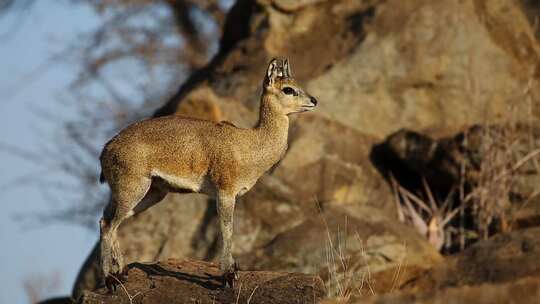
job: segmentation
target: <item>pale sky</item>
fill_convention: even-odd
[[[88,7],[77,5],[70,5],[68,1],[35,1],[35,5],[28,11],[16,12],[0,18],[0,144],[5,143],[36,152],[36,143],[53,140],[53,125],[39,118],[29,110],[38,107],[56,113],[69,116],[69,109],[59,106],[58,97],[65,95],[66,89],[77,70],[78,66],[51,62],[49,58],[65,48],[69,44],[77,43],[78,34],[87,31],[97,24],[98,18]],[[42,174],[46,174],[43,169],[23,159],[0,150],[0,201],[4,209],[0,214],[0,303],[29,303],[23,288],[23,282],[30,278],[40,276],[53,278],[56,273],[60,276],[61,284],[59,290],[47,296],[66,295],[70,293],[73,282],[78,271],[98,236],[98,232],[74,225],[58,223],[32,227],[15,216],[53,210],[58,207],[44,199],[34,186],[13,186],[10,182],[15,178],[38,171]]]

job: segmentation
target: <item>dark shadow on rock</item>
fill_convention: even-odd
[[[405,164],[404,161],[397,156],[388,144],[387,140],[386,140],[372,147],[369,157],[374,166],[391,187],[391,177],[393,176],[399,184],[408,189],[417,189],[421,184],[421,175]]]
[[[461,205],[458,194],[461,183],[461,162],[465,159],[467,166],[473,165],[472,157],[463,150],[464,136],[462,132],[453,137],[434,139],[426,135],[406,129],[402,129],[390,135],[382,142],[372,147],[370,154],[370,160],[392,189],[393,185],[391,178],[393,177],[398,185],[418,197],[429,205],[429,193],[426,189],[425,181],[429,190],[434,195],[436,208],[441,208],[447,200],[451,209]],[[456,216],[447,224],[457,229],[462,225],[467,229],[474,229],[474,224],[471,207],[467,206],[461,219]],[[443,249],[443,253],[454,253],[460,250],[459,242],[452,242],[450,246]],[[419,214],[427,225],[432,216],[419,210]],[[463,184],[464,193],[468,193],[470,188],[466,179]],[[466,246],[471,242],[466,241]]]
[[[413,193],[416,193],[423,188],[422,179],[427,181],[433,192],[440,197],[444,198],[459,181],[459,165],[456,161],[453,153],[455,149],[454,139],[449,139],[435,140],[425,135],[410,130],[402,129],[390,135],[381,143],[373,147],[370,153],[370,160],[384,178],[389,182],[391,174],[400,185]]]
[[[224,287],[221,283],[221,277],[205,273],[204,275],[197,275],[184,272],[177,272],[166,269],[162,267],[158,264],[145,264],[136,262],[128,265],[128,269],[136,268],[142,270],[147,274],[153,276],[160,276],[173,277],[177,279],[187,281],[198,285],[204,288],[212,290],[221,289]],[[216,283],[212,282],[215,281]]]

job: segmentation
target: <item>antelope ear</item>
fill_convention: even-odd
[[[287,59],[274,58],[270,62],[268,66],[265,78],[264,85],[266,87],[274,85],[277,78],[286,78],[290,77],[290,73],[289,64]]]
[[[278,63],[279,63],[277,58],[273,58],[270,62],[267,68],[264,84],[265,87],[272,86],[275,84],[275,81],[278,76]]]
[[[287,59],[285,59],[283,66],[284,72],[286,73],[284,73],[286,78],[292,78],[292,74],[290,68],[289,60]]]

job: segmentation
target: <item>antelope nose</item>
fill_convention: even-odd
[[[316,106],[317,105],[317,101],[314,97],[310,97],[310,100],[313,104],[314,105]]]

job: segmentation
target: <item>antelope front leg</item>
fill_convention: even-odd
[[[223,282],[224,286],[228,285],[232,288],[234,288],[234,281],[237,280],[236,265],[232,256],[232,252],[233,242],[232,238],[233,230],[233,217],[235,202],[235,195],[218,194],[217,207],[222,239],[222,249],[220,261],[220,268],[223,272]]]

